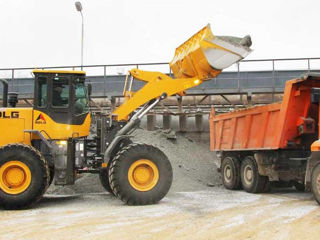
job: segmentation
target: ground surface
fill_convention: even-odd
[[[310,193],[300,193],[292,189],[275,189],[269,194],[249,194],[242,191],[227,191],[221,185],[221,180],[216,170],[216,160],[213,153],[209,152],[209,144],[206,136],[199,137],[178,135],[176,140],[168,140],[162,132],[146,132],[141,130],[136,133],[135,140],[152,144],[157,146],[167,154],[172,163],[174,171],[174,181],[169,194],[157,205],[133,207],[124,205],[121,201],[107,193],[99,186],[98,177],[94,175],[86,175],[79,179],[75,186],[63,188],[52,186],[41,202],[29,210],[13,211],[0,210],[0,239],[114,239],[281,239],[320,239],[320,208],[316,203]]]

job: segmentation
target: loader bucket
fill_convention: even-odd
[[[214,36],[211,31],[209,24],[176,49],[173,59],[170,64],[173,73],[176,78],[184,78],[197,77],[202,80],[204,80],[215,77],[224,69],[241,60],[247,56],[252,50],[250,49],[251,43],[251,36],[246,36],[241,38],[226,36]]]

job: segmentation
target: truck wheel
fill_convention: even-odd
[[[258,171],[258,167],[256,162],[253,156],[248,156],[246,157],[245,157],[241,164],[241,179],[242,185],[244,190],[250,193],[257,193],[262,192],[267,189],[265,189],[268,178],[264,176],[261,176]]]
[[[105,190],[112,194],[113,196],[114,194],[112,190],[109,182],[109,178],[108,174],[109,170],[109,163],[106,168],[102,168],[100,169],[99,178],[101,183]]]
[[[42,155],[34,148],[30,146],[22,144],[10,144],[0,148],[0,205],[7,209],[19,209],[27,207],[41,199],[49,184],[49,180],[50,176],[48,164]]]
[[[221,170],[223,183],[224,187],[231,190],[239,189],[241,187],[240,168],[240,164],[239,160],[236,157],[230,156],[223,158],[221,166]]]
[[[121,200],[129,205],[140,205],[153,204],[161,200],[167,193],[171,187],[173,175],[171,165],[166,155],[159,149],[153,146],[145,144],[129,144],[129,145],[120,150],[110,163],[109,177],[110,185],[113,191]]]
[[[318,163],[314,168],[312,172],[311,183],[311,189],[314,196],[319,205],[320,205],[320,163]]]

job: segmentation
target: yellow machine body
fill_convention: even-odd
[[[22,143],[30,145],[31,141],[30,133],[23,132],[27,129],[32,129],[33,115],[33,108],[0,108],[1,117],[0,118],[0,131],[2,136],[0,139],[0,147],[12,143]]]
[[[35,130],[40,132],[46,139],[59,140],[66,140],[70,138],[76,138],[88,136],[91,122],[90,114],[87,115],[85,120],[83,124],[79,125],[62,124],[56,122],[46,114],[40,111],[29,108],[0,108],[0,131],[3,137],[0,138],[0,147],[12,143],[21,143],[31,145],[31,141],[35,139],[39,139],[39,136],[35,133],[29,132],[29,130]]]
[[[37,130],[43,133],[44,137],[45,136],[47,135],[50,139],[61,140],[66,140],[70,138],[76,138],[85,137],[89,135],[91,120],[90,114],[87,114],[87,115],[84,122],[80,125],[64,124],[55,122],[54,120],[44,113],[41,112],[41,111],[35,110],[33,112],[34,117],[33,118],[33,130]],[[45,120],[45,121],[41,120],[37,120],[39,117],[39,115],[42,115]]]

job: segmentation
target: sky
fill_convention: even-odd
[[[168,62],[173,58],[175,48],[185,41],[204,26],[210,22],[213,34],[220,35],[244,36],[250,34],[252,38],[254,52],[247,59],[316,57],[320,57],[320,44],[319,17],[320,1],[314,0],[270,0],[266,1],[248,0],[222,0],[218,1],[214,0],[81,0],[83,8],[84,24],[84,65],[102,64]],[[74,0],[0,0],[0,27],[1,31],[0,40],[0,68],[47,66],[80,65],[81,33],[81,20],[80,13],[75,10]]]

